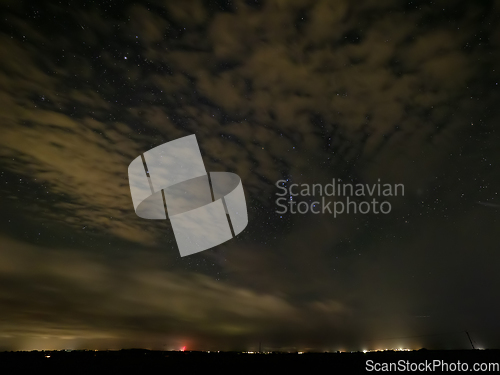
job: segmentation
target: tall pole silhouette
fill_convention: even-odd
[[[467,335],[473,350],[475,349],[475,348],[470,337],[469,333],[466,331],[465,332]]]

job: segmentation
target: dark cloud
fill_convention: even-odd
[[[10,348],[85,346],[117,347],[179,345],[183,339],[198,347],[248,347],[262,339],[281,347],[308,345],[335,350],[342,346],[357,348],[372,339],[475,328],[485,345],[499,345],[487,332],[499,307],[491,294],[500,283],[495,273],[497,209],[476,203],[498,204],[499,181],[496,124],[500,34],[495,27],[499,15],[497,3],[365,1],[359,4],[345,1],[213,2],[202,1],[127,3],[122,7],[93,4],[73,7],[44,3],[7,2],[0,37],[0,144],[3,208],[0,259],[0,304],[2,312],[0,345]],[[180,259],[169,221],[147,221],[134,215],[127,175],[128,165],[136,156],[160,144],[190,134],[196,134],[208,171],[232,171],[242,178],[249,211],[249,226],[237,239],[199,254]],[[289,183],[329,183],[334,178],[370,184],[378,181],[405,184],[405,196],[391,198],[392,212],[386,216],[276,215],[276,180],[285,179]],[[462,340],[450,338],[447,345],[461,347]],[[425,341],[409,341],[405,346],[425,345]]]

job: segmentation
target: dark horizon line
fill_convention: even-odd
[[[500,348],[474,349],[470,348],[458,349],[428,349],[424,347],[417,349],[406,349],[401,350],[395,349],[371,350],[341,351],[319,351],[315,350],[311,351],[300,350],[294,351],[284,351],[280,350],[264,351],[252,351],[230,350],[163,350],[157,349],[135,348],[107,349],[57,349],[53,350],[49,349],[19,350],[6,350],[0,351],[0,354],[9,353],[19,353],[62,352],[66,353],[73,352],[113,352],[136,351],[157,352],[180,353],[201,353],[214,354],[229,353],[252,354],[347,354],[353,354],[358,353],[365,354],[372,353],[395,352],[417,352],[421,351],[430,352],[450,352],[473,351],[500,351]]]

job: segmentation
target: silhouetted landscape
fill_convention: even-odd
[[[279,352],[257,353],[240,352],[154,351],[142,349],[129,349],[116,351],[95,351],[91,350],[59,351],[0,352],[0,361],[3,371],[13,372],[38,371],[68,371],[72,373],[116,373],[123,370],[143,372],[147,371],[180,371],[188,373],[192,371],[235,371],[239,373],[265,373],[277,371],[281,374],[288,370],[303,371],[314,373],[319,370],[346,373],[366,372],[370,369],[375,372],[373,366],[394,363],[402,370],[404,366],[435,366],[434,371],[441,372],[443,366],[467,366],[470,372],[476,362],[489,366],[490,370],[498,372],[500,360],[500,350],[472,350],[440,351],[423,349],[412,351],[347,352],[327,353],[287,353]],[[459,371],[449,367],[448,371]]]

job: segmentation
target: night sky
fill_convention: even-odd
[[[500,3],[492,1],[312,1],[308,0],[238,1],[11,1],[2,1],[0,28],[0,350],[145,348],[167,350],[258,350],[260,341],[263,350],[355,350],[389,348],[470,349],[465,330],[478,348],[500,348],[500,229],[500,138],[497,129],[500,119]],[[214,248],[181,258],[169,220],[144,220],[135,214],[128,182],[128,165],[139,155],[161,144],[195,133],[208,171],[235,172],[242,180],[250,223],[239,236]],[[404,184],[404,196],[386,197],[393,209],[387,214],[278,214],[276,181],[299,184],[329,184],[334,179],[353,184]],[[292,197],[310,203],[315,197]]]

